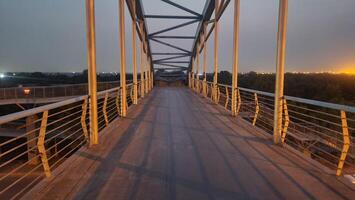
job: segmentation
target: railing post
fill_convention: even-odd
[[[133,56],[132,54],[133,60],[133,104],[137,104],[138,102],[138,97],[137,78],[137,57],[136,40],[136,36],[137,32],[136,27],[136,1],[134,0],[132,0],[132,17],[133,15],[132,24],[132,42]]]
[[[290,120],[289,115],[287,104],[287,102],[285,98],[283,100],[283,111],[285,119],[285,120],[282,131],[281,139],[282,143],[285,143],[285,139],[286,137],[289,124]]]
[[[277,62],[276,73],[275,92],[274,113],[273,136],[275,144],[279,144],[281,140],[282,124],[282,108],[283,108],[282,104],[284,93],[284,71],[285,67],[286,49],[286,40],[287,26],[288,4],[288,0],[280,0],[279,11],[278,25],[277,48],[277,53],[276,64]]]
[[[255,112],[253,120],[253,123],[252,123],[254,127],[256,124],[256,123],[259,111],[260,108],[258,100],[258,96],[257,93],[254,93],[255,108]]]
[[[199,60],[200,55],[199,50],[200,52],[200,41],[197,45],[196,56],[196,77],[197,83],[196,88],[196,92],[199,93],[200,87],[199,83],[200,84],[199,72],[200,64],[200,58]]]
[[[232,115],[235,116],[237,115],[237,97],[238,77],[238,69],[239,49],[239,26],[240,6],[240,0],[235,0],[234,5],[234,27],[233,46],[233,60],[232,79],[232,104],[231,108],[232,112]]]
[[[81,124],[84,136],[86,140],[89,144],[90,146],[91,144],[91,139],[89,142],[89,137],[87,127],[86,121],[87,107],[88,103],[88,99],[85,98],[82,105],[82,111],[81,120]]]
[[[46,152],[44,144],[46,131],[48,118],[48,111],[44,111],[43,113],[40,130],[39,133],[37,145],[38,149],[41,159],[45,175],[47,176],[45,177],[50,177],[51,175],[50,167],[49,166]]]
[[[219,22],[218,17],[220,1],[219,0],[215,0],[215,15],[214,26],[215,24],[214,33],[214,80],[213,78],[214,97],[213,99],[215,103],[218,103],[217,94],[218,94],[217,89],[218,91],[218,56],[219,38]]]
[[[237,104],[236,115],[238,115],[239,114],[242,102],[242,98],[241,97],[239,88],[237,88]]]
[[[225,108],[227,109],[230,97],[229,99],[229,93],[228,88],[229,87],[225,86],[226,96]]]
[[[97,97],[97,91],[96,68],[96,56],[95,21],[95,15],[94,0],[86,0],[86,6],[87,28],[87,35],[88,57],[88,79],[89,85],[90,107],[90,131],[91,135],[90,139],[91,144],[98,144],[98,120]]]
[[[107,112],[107,106],[109,94],[108,91],[105,95],[104,100],[102,111],[103,111],[106,128],[109,124],[109,122]]]
[[[121,93],[122,87],[120,87],[117,94],[116,101],[117,114],[122,117],[121,108]]]
[[[337,169],[336,174],[338,176],[340,176],[342,174],[343,168],[349,148],[350,148],[350,139],[348,127],[346,114],[345,111],[341,111],[341,120],[342,126],[343,142],[343,146]]]
[[[120,47],[120,58],[121,56],[120,63],[120,84],[122,89],[121,90],[121,116],[124,117],[126,116],[126,106],[127,102],[126,95],[126,55],[125,36],[125,12],[124,14],[125,6],[125,1],[123,0],[119,0],[119,17]]]
[[[192,57],[192,61],[191,70],[192,84],[191,82],[192,86],[192,90],[196,89],[195,88],[195,79],[194,70],[195,70],[194,67],[195,69],[194,63],[195,65],[194,60],[195,62],[194,57]]]

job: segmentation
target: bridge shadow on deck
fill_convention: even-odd
[[[100,145],[90,149],[83,148],[70,158],[66,162],[51,179],[44,181],[31,191],[26,198],[47,199],[171,199],[321,199],[351,199],[355,194],[354,189],[338,180],[333,175],[329,175],[321,171],[314,165],[288,150],[272,144],[270,137],[253,127],[243,120],[233,118],[226,112],[185,88],[155,88],[148,98],[144,99],[141,105],[133,107],[126,119],[118,121],[109,127],[101,137]]]

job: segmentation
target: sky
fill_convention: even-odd
[[[85,16],[85,0],[0,0],[0,72],[12,72],[27,71],[62,72],[81,71],[86,68],[86,39]],[[355,72],[355,0],[289,0],[289,10],[287,44],[286,71],[301,71],[314,72],[318,71]],[[240,27],[239,68],[241,72],[255,71],[260,72],[275,72],[276,42],[277,32],[278,0],[241,0]],[[119,71],[119,39],[118,28],[118,0],[96,0],[96,9],[97,63],[98,71],[103,72]],[[220,23],[219,70],[231,70],[232,62],[233,20],[233,0],[232,0],[221,19]],[[189,14],[159,0],[142,0],[144,8],[146,14],[163,14],[186,15]],[[131,19],[126,8],[126,18],[127,72],[132,71],[132,56]],[[181,20],[147,19],[149,33],[186,21]],[[173,0],[201,14],[205,0]],[[193,24],[174,31],[170,35],[194,35],[198,24]],[[207,44],[208,58],[208,72],[213,70],[213,33]],[[151,42],[152,52],[173,52],[170,48]],[[191,50],[193,40],[177,40],[172,43]],[[155,56],[154,59],[163,58]]]

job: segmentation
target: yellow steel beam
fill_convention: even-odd
[[[254,127],[256,124],[257,119],[259,112],[260,108],[259,104],[258,97],[257,93],[254,93],[255,108],[255,112],[252,124],[253,124]]]
[[[40,154],[41,159],[45,175],[47,176],[45,177],[50,177],[51,175],[50,167],[49,166],[46,152],[44,143],[45,139],[46,130],[47,126],[48,116],[48,111],[44,111],[43,113],[40,130],[39,133],[37,145],[39,154]]]
[[[283,109],[285,120],[282,131],[281,140],[283,144],[285,141],[285,140],[287,133],[288,128],[290,120],[289,115],[287,103],[286,99],[284,97],[283,104]]]
[[[286,47],[286,40],[287,26],[288,4],[288,0],[280,0],[279,10],[278,29],[277,44],[276,73],[275,91],[274,110],[273,138],[275,144],[279,144],[281,140],[282,124],[282,110],[283,106],[282,105],[284,93],[284,73],[285,69]]]
[[[145,74],[144,57],[145,57],[144,54],[144,41],[142,38],[142,41],[140,43],[140,68],[141,84],[141,97],[144,97],[145,95]],[[139,22],[141,32],[143,29],[143,22],[141,22],[143,21]]]
[[[228,88],[229,87],[225,86],[226,96],[225,108],[227,109],[228,108],[229,98],[230,100],[229,93]]]
[[[102,111],[103,111],[106,128],[108,126],[109,122],[107,112],[107,106],[109,94],[108,91],[105,95],[104,100]]]
[[[203,50],[204,51],[203,54],[203,62],[204,60],[203,71],[204,76],[203,79],[203,86],[204,96],[207,97],[207,40],[206,42],[207,34],[207,23],[204,23],[203,26],[204,26],[203,33],[203,40],[201,41],[204,41]]]
[[[96,61],[96,49],[95,26],[95,15],[94,0],[86,0],[86,4],[87,34],[88,61],[88,79],[89,85],[90,107],[90,136],[91,134],[90,141],[91,144],[98,144],[98,119],[97,96],[97,84]]]
[[[88,99],[84,99],[82,106],[82,107],[81,124],[84,136],[86,140],[89,144],[90,146],[91,144],[91,140],[89,140],[88,129],[87,131],[86,117],[87,113]]]
[[[239,49],[239,26],[240,6],[240,0],[235,0],[234,5],[234,28],[233,47],[233,60],[232,79],[232,104],[231,108],[232,112],[232,115],[235,116],[237,115],[237,97],[238,77],[238,69]]]
[[[133,104],[137,104],[138,102],[138,96],[137,77],[137,52],[136,45],[137,47],[136,40],[137,31],[136,26],[136,4],[135,0],[132,0],[132,17],[133,15],[132,24],[132,43],[133,55],[132,53],[133,61]]]
[[[214,69],[213,88],[214,90],[213,95],[213,101],[216,103],[218,103],[217,94],[218,94],[217,89],[218,91],[218,57],[219,39],[219,25],[218,14],[220,2],[219,0],[215,0],[215,18],[214,23],[215,27],[214,32]]]
[[[120,85],[122,89],[121,90],[121,116],[125,118],[127,110],[126,85],[126,55],[125,36],[125,12],[124,14],[125,6],[125,1],[123,0],[119,0],[119,32],[120,38],[119,36],[120,42]]]
[[[338,176],[340,176],[342,173],[345,161],[350,147],[350,138],[348,126],[346,113],[345,111],[342,111],[340,112],[341,116],[342,130],[343,138],[343,146],[337,169],[336,174]]]
[[[238,115],[239,114],[242,102],[242,98],[241,97],[239,88],[237,88],[237,104],[236,115]]]

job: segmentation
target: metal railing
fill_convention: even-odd
[[[0,127],[2,135],[0,143],[0,199],[14,199],[21,196],[35,184],[45,177],[51,176],[51,172],[78,149],[85,145],[90,145],[89,110],[89,99],[88,95],[78,96],[78,97],[24,111],[0,117]],[[98,92],[98,123],[100,132],[114,120],[120,116],[121,102],[121,87],[116,87],[104,91]],[[127,107],[131,106],[133,101],[133,84],[127,84]],[[141,83],[138,81],[138,99],[142,96],[140,91]]]
[[[288,96],[285,96],[283,100],[283,119],[281,140],[283,144],[293,148],[301,152],[325,166],[335,171],[336,175],[340,175],[344,173],[352,174],[355,173],[355,107],[348,106],[312,100]],[[236,107],[238,115],[251,123],[255,126],[260,128],[271,134],[273,133],[274,111],[274,94],[245,88],[236,88]],[[209,98],[213,99],[215,92],[217,102],[228,110],[231,110],[232,98],[232,87],[229,85],[218,84],[217,91],[213,91],[213,83],[200,80],[194,80],[194,91],[195,91]]]
[[[67,97],[77,96],[84,95],[88,93],[88,83],[82,84],[59,85],[53,86],[29,86],[4,88],[0,88],[0,100],[15,99],[41,98]],[[114,81],[110,82],[98,82],[97,87],[98,91],[102,91],[110,89],[119,86],[119,81]]]

